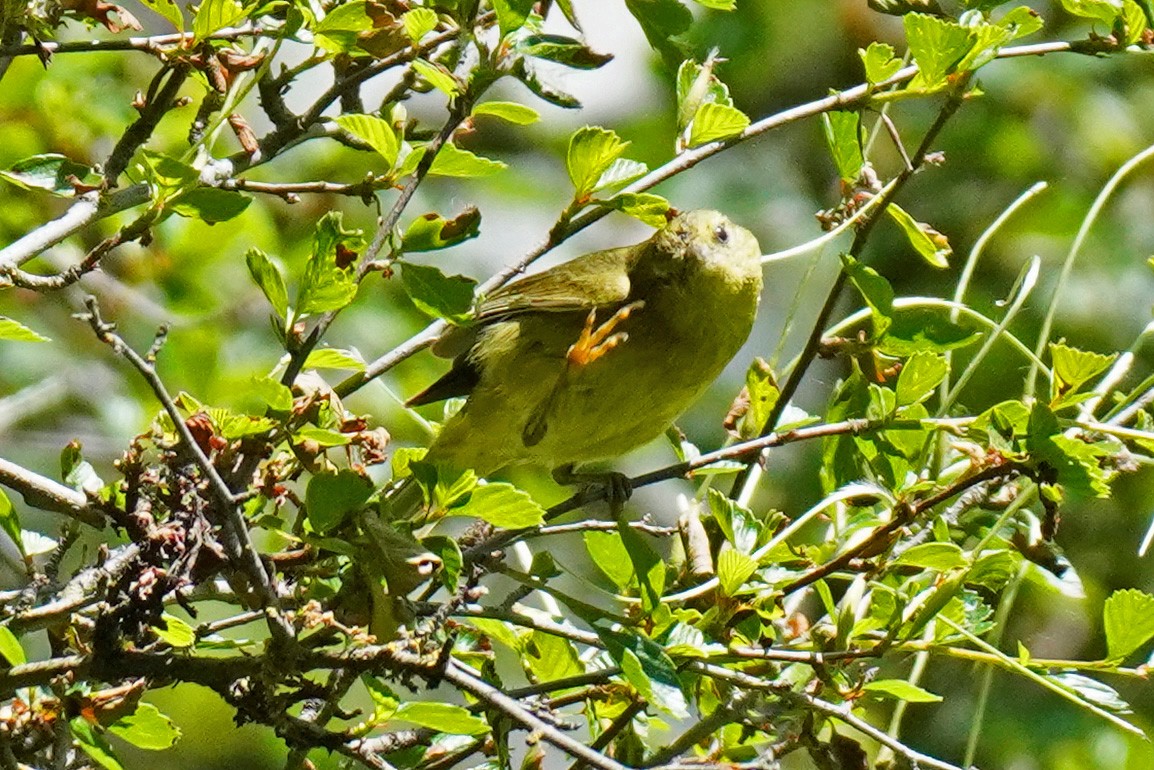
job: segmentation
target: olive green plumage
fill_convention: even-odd
[[[679,215],[647,241],[631,246],[592,253],[501,287],[478,304],[475,326],[454,330],[437,345],[440,352],[459,353],[450,372],[409,402],[415,405],[466,394],[469,400],[445,425],[429,450],[427,460],[487,474],[511,464],[529,463],[554,468],[619,455],[656,438],[705,391],[746,340],[753,325],[762,285],[759,245],[753,235],[715,211],[695,211]],[[569,354],[595,311],[595,329],[628,305],[632,311],[612,328],[618,344],[604,347],[590,362],[574,360]]]

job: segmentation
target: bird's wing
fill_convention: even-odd
[[[470,351],[480,328],[526,314],[541,312],[558,313],[590,310],[596,308],[617,308],[628,300],[631,289],[629,270],[637,252],[637,247],[626,247],[588,254],[540,273],[528,276],[496,290],[478,305],[473,325],[454,329],[434,345],[434,353],[455,357],[451,369],[430,386],[406,401],[406,406],[419,406],[450,398],[468,396],[480,380],[480,370]]]
[[[475,318],[478,324],[492,323],[528,312],[562,312],[611,307],[622,304],[628,299],[631,288],[628,272],[637,247],[626,247],[588,254],[540,273],[528,276],[498,289],[483,300],[478,307]]]

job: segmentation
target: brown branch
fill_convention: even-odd
[[[194,33],[189,32],[122,39],[90,40],[60,42],[54,41],[39,41],[29,44],[0,46],[0,57],[13,57],[33,55],[43,57],[59,54],[128,51],[140,51],[154,56],[163,53],[168,49],[181,47],[195,39]],[[202,39],[210,41],[228,41],[251,37],[269,36],[276,31],[257,26],[248,26],[232,29],[223,29]]]

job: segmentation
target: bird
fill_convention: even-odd
[[[406,402],[415,407],[458,396],[468,400],[444,423],[423,461],[487,476],[510,465],[530,464],[552,469],[557,480],[573,479],[577,465],[619,456],[658,437],[703,394],[751,335],[762,289],[761,250],[754,235],[715,210],[696,210],[670,214],[667,224],[642,243],[590,253],[502,286],[477,302],[472,324],[451,329],[434,347],[435,353],[455,357],[448,373]]]

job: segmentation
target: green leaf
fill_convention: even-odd
[[[1123,12],[1121,18],[1124,35],[1123,39],[1126,45],[1131,45],[1141,42],[1149,23],[1145,13],[1140,5],[1134,0],[1124,0]]]
[[[649,702],[678,719],[685,719],[688,715],[687,702],[678,677],[676,665],[663,648],[652,640],[633,633],[623,633],[595,627],[596,632],[605,645],[610,656],[621,666],[624,676],[638,691]]]
[[[278,266],[260,249],[253,247],[246,254],[246,263],[251,276],[273,308],[279,318],[283,319],[287,318],[288,306],[287,288],[284,277]]]
[[[883,354],[901,358],[908,357],[919,352],[944,352],[973,344],[981,338],[981,332],[950,322],[947,311],[931,308],[913,308],[894,311],[892,322],[876,347]]]
[[[476,517],[496,527],[512,529],[519,529],[541,525],[544,521],[544,508],[530,497],[527,493],[507,483],[491,483],[477,486],[464,505],[451,508],[446,511],[447,515]]]
[[[935,353],[920,352],[909,358],[902,366],[896,387],[897,402],[899,406],[906,406],[923,401],[929,397],[949,372],[949,365],[943,356]]]
[[[18,161],[6,170],[0,170],[0,177],[22,188],[30,190],[44,190],[61,197],[73,197],[77,194],[76,183],[84,185],[99,184],[99,179],[90,167],[73,161],[61,154],[40,154]]]
[[[576,190],[575,199],[583,200],[596,189],[599,181],[603,175],[629,144],[619,138],[615,132],[595,126],[585,126],[574,133],[570,139],[567,155],[567,167],[570,178]]]
[[[157,636],[165,642],[175,648],[190,648],[196,641],[196,633],[194,628],[181,619],[168,613],[163,613],[161,617],[162,623],[152,627]]]
[[[336,348],[320,348],[312,351],[307,358],[303,367],[305,369],[330,369],[360,371],[365,370],[365,362],[360,356],[350,351]]]
[[[1015,576],[1023,558],[1015,552],[1004,550],[996,550],[983,553],[976,561],[966,577],[966,583],[981,585],[993,591],[1000,591]]]
[[[524,59],[519,57],[513,64],[511,74],[521,82],[534,94],[547,102],[566,109],[575,109],[581,107],[581,102],[570,94],[561,90],[552,83],[543,78],[541,73]]]
[[[181,732],[171,720],[150,703],[138,703],[136,710],[130,715],[121,718],[109,726],[108,731],[141,749],[152,750],[164,750],[173,746],[181,736]]]
[[[373,705],[373,711],[369,721],[373,726],[378,725],[392,718],[400,704],[400,700],[391,688],[379,679],[369,674],[362,674],[361,680],[369,694]]]
[[[674,65],[684,58],[684,44],[676,39],[691,27],[693,20],[693,14],[677,0],[626,0],[625,5],[640,25],[651,47],[662,54],[667,61]]]
[[[438,18],[436,12],[428,8],[417,7],[405,12],[401,17],[406,33],[414,44],[418,43],[424,36],[435,29],[438,23]]]
[[[156,152],[145,149],[139,153],[140,160],[139,169],[141,174],[153,189],[153,194],[158,201],[164,201],[182,192],[199,184],[200,175],[197,169],[175,158]]]
[[[725,11],[731,11],[736,9],[736,0],[694,0],[698,4],[711,9]]]
[[[602,67],[614,58],[612,55],[596,52],[579,40],[563,36],[547,34],[530,35],[518,44],[518,49],[522,54],[554,62],[574,69],[591,70]]]
[[[872,312],[875,338],[883,335],[892,323],[894,293],[889,281],[869,267],[847,255],[842,255],[843,266],[849,278],[860,293]]]
[[[524,653],[524,660],[532,674],[540,681],[551,681],[582,674],[585,670],[574,646],[568,639],[535,629],[530,635]]]
[[[251,198],[239,192],[210,187],[195,187],[180,194],[170,201],[169,207],[174,213],[187,218],[199,219],[211,225],[233,219],[245,211],[251,202]]]
[[[910,52],[919,69],[917,82],[922,88],[934,89],[945,83],[946,77],[973,47],[974,41],[971,31],[954,22],[919,13],[911,13],[902,17]]]
[[[620,193],[604,203],[609,206],[653,227],[660,228],[668,223],[668,214],[670,206],[667,200],[660,196],[650,193]]]
[[[1111,26],[1115,19],[1123,15],[1124,8],[1122,0],[1060,0],[1062,7],[1071,14],[1081,17],[1103,22]]]
[[[912,547],[900,554],[892,563],[895,566],[907,565],[936,570],[942,572],[961,567],[966,566],[968,562],[961,548],[955,544],[943,542],[931,542]]]
[[[435,267],[403,262],[401,266],[402,282],[411,300],[423,312],[431,316],[444,319],[457,324],[465,322],[469,317],[473,305],[476,282],[472,279],[462,275],[447,276]]]
[[[624,592],[631,584],[635,574],[633,565],[619,533],[615,531],[587,531],[583,536],[586,549],[592,561],[616,587],[619,592]]]
[[[725,596],[735,596],[739,590],[756,571],[758,566],[758,562],[746,554],[731,548],[724,548],[718,556],[716,570],[720,587]]]
[[[197,40],[203,40],[215,32],[235,24],[246,16],[246,8],[236,0],[203,0],[197,10],[193,20],[193,32]]]
[[[306,264],[304,274],[298,291],[296,314],[301,315],[338,310],[350,304],[357,294],[357,288],[355,262],[364,243],[359,230],[351,231],[343,229],[341,212],[329,212],[316,224],[312,252]]]
[[[435,176],[464,177],[487,177],[499,172],[508,167],[506,163],[479,156],[467,150],[462,149],[451,143],[446,143],[441,148],[431,165],[428,173]]]
[[[664,590],[665,578],[665,563],[653,548],[633,529],[622,524],[617,528],[638,579],[643,609],[648,616],[660,606],[660,599]]]
[[[823,113],[823,123],[826,139],[840,177],[845,183],[854,183],[858,178],[864,164],[864,158],[861,139],[860,114],[856,112],[835,111]]]
[[[535,0],[493,0],[492,6],[497,16],[500,33],[503,37],[523,26],[531,13]]]
[[[1044,22],[1041,16],[1029,6],[1020,6],[1005,13],[996,23],[1010,32],[1010,39],[1018,39],[1029,35],[1043,28]]]
[[[463,735],[479,735],[489,732],[489,726],[485,720],[472,714],[464,707],[452,704],[421,701],[407,701],[400,704],[393,716],[394,719],[407,721],[440,732]]]
[[[305,498],[309,521],[315,531],[321,534],[326,534],[340,526],[350,514],[362,508],[375,491],[372,481],[352,470],[344,469],[335,474],[329,473],[316,474],[308,482]]]
[[[446,590],[455,593],[458,589],[459,579],[464,563],[463,557],[460,547],[455,539],[444,535],[431,535],[421,539],[420,543],[440,560],[441,568],[438,573],[442,584]]]
[[[771,368],[765,360],[759,357],[754,359],[747,370],[745,381],[746,411],[741,417],[737,429],[739,436],[744,440],[755,438],[766,424],[780,396],[780,392]]]
[[[143,5],[161,16],[170,22],[180,33],[185,30],[183,13],[179,5],[173,0],[140,0]]]
[[[21,532],[21,525],[18,514],[6,493],[0,488],[0,528],[13,542],[24,556]]]
[[[1034,404],[1030,414],[1027,441],[1027,447],[1033,460],[1040,465],[1047,465],[1057,476],[1057,482],[1075,493],[1088,496],[1108,497],[1110,493],[1109,473],[1101,464],[1101,458],[1110,452],[1104,448],[1063,434],[1059,422],[1049,407],[1041,402]]]
[[[434,212],[427,213],[415,219],[405,231],[402,241],[402,251],[407,252],[429,251],[448,248],[478,235],[481,221],[480,210],[470,205],[454,218],[448,220]]]
[[[412,68],[429,84],[449,97],[454,98],[460,94],[460,84],[451,72],[441,65],[421,59],[416,59],[411,64]]]
[[[918,222],[896,204],[890,203],[885,210],[904,232],[910,244],[915,250],[927,263],[936,268],[944,269],[949,266],[948,258],[952,255],[952,248],[945,236],[925,223]]]
[[[363,114],[345,114],[337,117],[335,121],[341,128],[367,144],[385,160],[386,167],[390,169],[396,164],[400,148],[400,142],[391,124],[378,116]]]
[[[522,646],[516,634],[510,624],[494,619],[474,617],[469,617],[463,621],[472,626],[487,637],[504,645],[511,650],[518,653],[522,652]]]
[[[942,696],[937,695],[905,680],[895,679],[871,681],[862,686],[863,691],[887,696],[903,701],[915,703],[924,703],[939,702],[943,700]]]
[[[95,762],[106,770],[125,770],[116,756],[106,738],[89,722],[83,716],[73,717],[69,724],[74,742]]]
[[[902,66],[901,60],[895,57],[893,47],[885,43],[873,42],[865,49],[859,49],[858,53],[863,62],[867,81],[873,85],[886,81],[900,70]]]
[[[1154,596],[1136,589],[1125,589],[1114,592],[1105,602],[1103,612],[1103,624],[1107,642],[1108,660],[1120,662],[1154,638]]]
[[[16,666],[25,664],[27,662],[25,653],[19,640],[7,625],[0,625],[0,657],[3,657],[7,662],[8,666]]]
[[[251,391],[273,410],[280,412],[286,412],[291,410],[293,405],[293,398],[292,391],[286,386],[271,377],[265,376],[253,376],[248,383]]]
[[[750,125],[750,118],[735,107],[720,103],[708,102],[701,105],[697,110],[692,121],[688,143],[691,148],[717,140],[727,139],[738,135]]]
[[[679,67],[676,79],[676,92],[678,109],[677,116],[677,126],[679,134],[687,128],[703,103],[715,103],[733,106],[728,87],[712,73],[717,59],[711,55],[702,65],[691,59],[682,62]]]
[[[368,3],[363,0],[354,0],[332,8],[314,27],[314,41],[318,47],[335,54],[348,53],[357,48],[359,33],[367,32],[373,28],[373,20],[368,10]]]
[[[1059,343],[1053,343],[1049,345],[1054,377],[1052,385],[1051,400],[1056,403],[1062,398],[1077,392],[1082,385],[1107,370],[1117,357],[1117,354],[1106,355],[1084,351]]]
[[[50,341],[50,338],[43,336],[13,319],[4,316],[0,316],[0,340],[5,340],[35,342],[45,342]]]
[[[535,110],[527,106],[515,102],[499,101],[491,101],[476,105],[473,109],[472,116],[492,116],[517,125],[527,125],[537,122],[540,118],[540,114]]]

